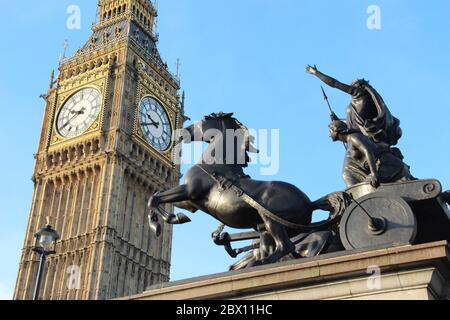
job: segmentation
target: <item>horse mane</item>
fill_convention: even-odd
[[[221,112],[217,113],[212,113],[211,115],[205,116],[205,120],[230,120],[234,122],[235,126],[234,130],[242,130],[244,133],[244,141],[242,146],[237,147],[245,151],[245,164],[242,166],[246,168],[251,160],[249,153],[259,153],[259,150],[254,147],[253,144],[255,141],[255,137],[251,135],[248,128],[244,124],[234,117],[234,113],[226,113]]]

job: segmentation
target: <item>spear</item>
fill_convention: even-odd
[[[324,99],[326,102],[330,112],[330,117],[332,122],[335,121],[339,120],[339,119],[333,110],[331,106],[327,95],[323,87],[324,86],[321,86],[322,94],[323,92]]]
[[[337,121],[340,120],[336,114],[333,110],[331,106],[327,95],[322,85],[321,87],[322,91],[324,98],[324,99],[327,103],[330,113],[331,122]],[[345,142],[343,142],[345,149],[347,149],[347,143]]]

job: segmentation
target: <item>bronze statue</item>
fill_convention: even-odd
[[[338,122],[338,118],[332,110],[324,90],[322,90],[331,112],[332,121],[336,121],[333,127],[351,135],[335,135],[336,140],[342,140],[337,137],[348,139],[353,142],[359,141],[347,147],[347,141],[343,141],[346,146],[346,152],[343,173],[343,178],[347,186],[350,187],[356,184],[369,181],[376,186],[380,183],[390,183],[415,179],[409,172],[409,167],[402,162],[404,158],[400,149],[391,147],[397,144],[402,135],[402,131],[400,127],[400,121],[392,115],[377,91],[364,79],[356,80],[350,85],[344,84],[320,72],[314,67],[307,65],[307,72],[316,76],[331,87],[340,89],[352,96],[352,101],[347,110],[347,120]],[[374,152],[370,157],[363,155],[369,149]]]
[[[325,83],[330,86],[338,89],[352,96],[352,100],[347,109],[347,124],[350,128],[361,132],[375,142],[382,142],[392,146],[397,144],[402,135],[402,131],[400,127],[400,121],[392,115],[379,93],[364,79],[355,80],[351,85],[344,84],[329,76],[321,72],[316,67],[306,66],[307,72],[316,76]]]
[[[194,213],[200,210],[220,221],[222,225],[211,235],[214,243],[224,247],[227,253],[234,258],[243,253],[249,253],[232,266],[231,270],[278,262],[287,259],[304,258],[337,251],[422,243],[440,240],[450,240],[450,211],[446,204],[450,204],[450,191],[443,192],[441,183],[437,180],[417,180],[411,174],[399,149],[393,147],[401,137],[400,121],[393,117],[378,92],[364,80],[358,80],[347,86],[318,71],[316,67],[307,66],[307,71],[317,76],[332,87],[338,88],[352,95],[352,102],[347,111],[347,121],[339,120],[328,102],[331,114],[330,135],[333,141],[342,141],[346,147],[346,154],[343,177],[348,187],[344,192],[336,192],[313,202],[299,189],[291,184],[283,182],[268,182],[252,180],[243,170],[250,160],[249,153],[256,153],[249,130],[230,113],[213,113],[185,129],[177,143],[199,141],[209,143],[200,161],[187,172],[184,184],[171,190],[155,193],[148,203],[150,227],[158,236],[161,230],[160,219],[169,224],[183,224],[191,221],[185,214],[169,214],[161,205],[170,204]],[[311,223],[314,210],[324,210],[331,214],[324,222]],[[232,242],[253,240],[253,244],[233,250]],[[224,233],[225,226],[252,231],[233,234]]]
[[[345,122],[337,120],[330,123],[330,136],[333,141],[341,141],[346,144],[347,151],[345,161],[343,177],[348,187],[365,182],[370,182],[375,189],[382,183],[389,183],[413,180],[414,179],[411,174],[408,167],[388,144],[382,142],[376,143],[371,140],[358,131],[349,128]]]
[[[164,204],[171,204],[194,213],[199,210],[207,213],[227,226],[238,229],[252,229],[258,231],[260,235],[259,253],[257,259],[247,259],[244,267],[276,262],[296,249],[291,239],[301,233],[310,233],[333,225],[341,211],[339,205],[333,205],[340,196],[345,202],[344,195],[334,194],[313,202],[300,190],[293,185],[283,182],[254,181],[242,171],[249,161],[248,152],[258,152],[252,145],[252,137],[248,134],[248,129],[230,114],[219,113],[208,116],[185,129],[187,136],[183,142],[202,141],[210,143],[198,164],[191,168],[185,176],[185,184],[170,190],[154,194],[149,203],[151,226],[155,231],[159,231],[158,216],[170,224],[181,224],[191,221],[184,214],[170,215],[160,207]],[[333,212],[330,219],[322,223],[311,224],[313,211],[320,209]],[[229,143],[228,129],[238,133],[239,137],[233,143]],[[232,149],[226,149],[231,145]]]

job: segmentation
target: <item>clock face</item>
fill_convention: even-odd
[[[165,110],[160,103],[151,97],[146,97],[141,100],[139,111],[140,115],[139,117],[142,130],[146,139],[151,146],[160,151],[166,151],[170,146],[172,138],[172,130],[167,112]]]
[[[92,88],[86,88],[77,92],[68,99],[64,104],[59,113],[57,121],[57,130],[60,135],[66,138],[71,138],[79,136],[87,130],[94,122],[100,113],[102,100],[100,92],[96,89]]]

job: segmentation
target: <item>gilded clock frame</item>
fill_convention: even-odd
[[[144,144],[145,147],[155,153],[155,152],[159,155],[163,155],[167,160],[171,160],[171,157],[174,144],[174,140],[173,137],[175,133],[175,128],[176,114],[171,111],[156,95],[149,93],[145,94],[141,94],[139,99],[137,99],[137,103],[135,119],[135,128],[134,132],[139,141]],[[147,97],[154,99],[159,103],[167,114],[170,124],[171,132],[172,130],[171,136],[171,140],[169,145],[167,149],[163,151],[157,149],[150,144],[145,137],[140,122],[139,115],[140,107],[142,100]]]
[[[161,79],[159,81],[155,80],[147,70],[148,69],[153,69],[144,62],[144,67],[141,67],[138,71],[137,87],[134,106],[135,110],[134,116],[133,137],[143,148],[156,158],[162,161],[167,165],[173,167],[174,154],[173,153],[175,144],[173,138],[176,131],[179,127],[179,120],[180,110],[176,107],[180,104],[177,96],[164,89],[166,82]],[[139,109],[141,101],[146,96],[153,98],[160,103],[163,108],[167,112],[172,130],[172,140],[170,145],[166,151],[160,151],[150,145],[145,138],[140,125],[139,116]]]
[[[52,133],[50,142],[50,146],[63,145],[67,143],[73,144],[80,140],[84,140],[86,137],[91,136],[100,132],[102,127],[107,97],[106,96],[106,79],[99,79],[79,86],[75,86],[68,90],[59,93],[58,100],[53,119],[52,128]],[[97,90],[100,92],[102,101],[101,100],[101,104],[100,111],[96,119],[93,123],[88,129],[78,136],[70,138],[62,136],[57,129],[57,125],[58,117],[65,103],[75,94],[79,91],[88,88],[92,88]]]
[[[144,140],[146,144],[147,144],[154,150],[159,153],[165,154],[166,152],[170,152],[173,147],[174,141],[173,142],[173,137],[175,133],[175,128],[174,130],[173,122],[170,115],[169,110],[156,96],[149,94],[145,95],[143,95],[140,99],[137,105],[137,120],[136,118],[137,124],[136,124],[139,128],[139,129],[137,133],[140,138]],[[165,150],[161,150],[157,149],[149,143],[145,137],[145,135],[142,130],[142,126],[140,122],[140,117],[139,117],[141,102],[146,98],[151,98],[158,102],[167,114],[171,131],[171,139],[170,143],[166,149]]]

